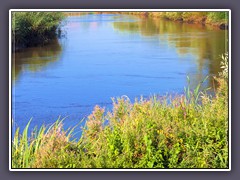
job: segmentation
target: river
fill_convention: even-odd
[[[212,75],[217,75],[220,70],[220,55],[227,51],[227,43],[228,31],[219,30],[212,27],[174,22],[158,19],[112,14],[91,14],[87,15],[68,17],[62,24],[63,34],[60,38],[43,47],[28,48],[12,54],[12,117],[14,121],[14,127],[24,128],[32,117],[31,127],[51,124],[57,120],[59,116],[66,117],[65,124],[66,128],[77,124],[82,119],[91,113],[96,104],[111,110],[112,97],[119,97],[126,95],[133,101],[141,96],[148,97],[152,95],[183,94],[184,88],[187,84],[187,75],[191,79],[190,87],[194,88],[205,76],[210,76],[204,87],[213,87]]]

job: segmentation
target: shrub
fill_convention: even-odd
[[[56,30],[59,25],[59,23],[63,20],[64,16],[63,13],[59,12],[12,12],[12,40],[14,45],[17,46],[21,46],[26,47],[39,45],[47,43],[50,39],[52,39],[56,37]]]

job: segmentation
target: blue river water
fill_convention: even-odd
[[[19,52],[13,53],[12,105],[13,131],[17,127],[24,128],[32,117],[31,127],[51,124],[61,117],[66,117],[64,123],[66,128],[75,125],[92,113],[95,104],[110,110],[112,105],[112,97],[119,97],[126,95],[133,101],[141,96],[146,97],[153,95],[182,94],[187,83],[187,75],[191,81],[190,85],[193,89],[199,82],[207,76],[217,75],[220,70],[220,55],[226,52],[227,46],[227,31],[220,30],[200,25],[178,23],[159,19],[143,18],[123,15],[99,14],[88,14],[90,15],[68,17],[62,24],[62,36],[44,47],[36,47],[25,49]],[[213,80],[210,77],[204,86],[212,87]]]

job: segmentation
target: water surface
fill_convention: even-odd
[[[191,87],[193,88],[203,79],[207,76],[217,75],[220,70],[219,64],[220,60],[220,55],[227,51],[227,31],[218,30],[210,27],[204,27],[201,25],[185,24],[157,19],[132,17],[124,15],[118,15],[88,14],[90,15],[68,17],[63,24],[63,31],[64,37],[55,40],[46,46],[42,47],[29,48],[13,54],[13,80],[12,95],[13,99],[12,108],[13,112],[12,115],[16,126],[23,128],[32,117],[32,126],[53,123],[60,115],[67,118],[65,121],[66,127],[75,125],[83,118],[90,114],[96,104],[107,108],[111,108],[111,97],[120,97],[124,95],[128,96],[132,100],[141,96],[148,97],[154,94],[163,95],[167,93],[177,93],[182,94],[184,88],[187,84],[186,77],[189,76],[191,80]],[[205,86],[212,87],[212,80],[210,77]]]

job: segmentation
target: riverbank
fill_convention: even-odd
[[[12,51],[14,51],[29,47],[48,44],[49,41],[56,38],[60,30],[61,29],[58,29],[60,22],[64,19],[65,15],[61,12],[12,12]]]
[[[112,111],[106,112],[103,108],[96,106],[92,114],[88,116],[85,127],[82,128],[83,134],[79,141],[71,140],[73,129],[63,130],[63,122],[59,120],[52,126],[49,129],[43,126],[38,130],[35,129],[30,140],[27,136],[29,123],[21,135],[19,133],[19,129],[15,132],[15,136],[12,143],[12,168],[228,168],[229,164],[228,147],[228,73],[227,56],[225,56],[222,65],[224,69],[219,78],[216,79],[219,84],[215,98],[199,90],[199,85],[195,90],[185,89],[185,95],[173,97],[169,104],[169,97],[159,99],[154,97],[149,100],[142,100],[132,103],[125,97],[113,101],[113,107]]]
[[[162,18],[173,21],[194,24],[211,25],[223,30],[227,30],[228,28],[228,12],[96,12],[99,14],[123,14],[136,15],[144,17],[161,18]]]
[[[152,17],[160,17],[171,20],[176,21],[188,23],[193,23],[206,25],[207,24],[218,27],[220,29],[225,30],[223,29],[228,29],[228,13],[226,12],[164,12],[158,13],[152,12],[154,13],[149,13],[149,16]]]

